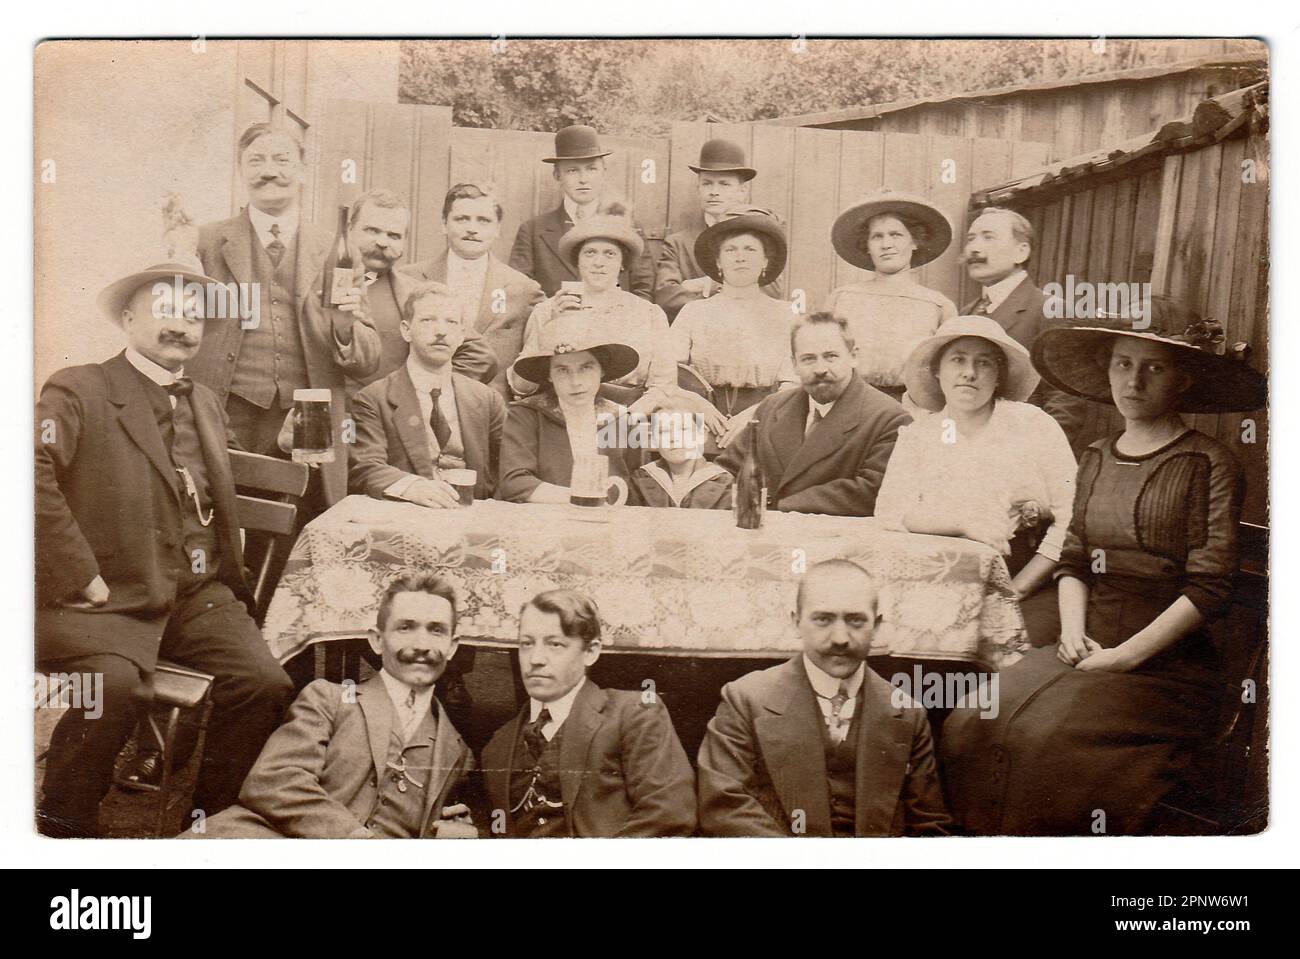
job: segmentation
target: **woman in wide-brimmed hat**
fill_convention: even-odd
[[[919,408],[911,424],[901,429],[878,495],[875,514],[886,527],[936,535],[960,536],[987,543],[1008,556],[1017,594],[1022,600],[1035,593],[1048,580],[1060,556],[1071,514],[1076,463],[1066,436],[1051,416],[1026,401],[1039,382],[1028,352],[989,317],[964,316],[948,321],[913,350],[903,372],[908,393]]]
[[[538,344],[515,361],[510,372],[540,386],[535,393],[510,405],[501,440],[500,478],[495,498],[516,502],[568,503],[575,450],[608,457],[610,475],[627,479],[629,471],[622,448],[597,448],[598,423],[626,412],[615,403],[598,395],[603,384],[621,379],[637,368],[641,360],[635,348],[609,338],[601,325],[578,313],[568,311],[543,328]]]
[[[999,714],[992,720],[958,709],[943,730],[946,777],[956,816],[973,832],[1083,834],[1095,831],[1096,809],[1104,810],[1106,833],[1149,832],[1155,807],[1176,786],[1194,751],[1214,729],[1222,677],[1206,623],[1223,611],[1231,597],[1244,478],[1233,456],[1221,442],[1186,426],[1179,414],[1242,412],[1261,408],[1267,400],[1265,378],[1243,362],[1216,353],[1223,329],[1170,298],[1156,297],[1144,315],[1097,327],[1049,329],[1036,340],[1032,358],[1045,379],[1068,393],[1115,405],[1124,418],[1124,431],[1091,444],[1080,458],[1075,509],[1057,575],[1060,597],[1059,644],[1032,652],[1002,675]],[[991,787],[990,750],[1001,746],[999,766],[1012,774]]]
[[[761,287],[773,282],[784,270],[788,245],[783,224],[770,210],[752,207],[733,208],[700,235],[695,244],[695,258],[706,275],[722,284],[719,294],[684,305],[671,329],[677,361],[693,367],[713,389],[713,405],[731,426],[739,413],[747,417],[768,394],[799,382],[790,360],[789,336],[793,318],[788,301],[768,296]]]
[[[832,243],[838,255],[848,263],[873,273],[869,279],[835,288],[823,309],[848,319],[859,354],[858,371],[868,382],[899,400],[904,396],[903,367],[915,345],[935,332],[941,323],[958,315],[956,307],[946,296],[915,281],[910,271],[939,257],[952,242],[952,229],[944,213],[923,197],[884,188],[867,196],[840,213],[832,228]]]
[[[560,256],[575,266],[581,279],[581,291],[562,289],[535,307],[527,322],[522,353],[537,352],[547,325],[568,313],[580,313],[592,328],[602,331],[609,343],[622,343],[633,348],[640,359],[634,368],[613,379],[613,386],[625,389],[607,389],[605,394],[630,404],[633,412],[651,413],[676,388],[677,378],[666,317],[661,307],[617,287],[620,270],[640,256],[645,244],[623,205],[615,202],[602,212],[576,223],[559,241]],[[526,378],[516,366],[507,376],[515,395],[526,396],[536,391],[539,384]]]

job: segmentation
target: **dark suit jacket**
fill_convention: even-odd
[[[859,516],[873,516],[876,497],[900,427],[912,420],[902,406],[855,375],[827,417],[805,439],[804,431],[809,409],[808,394],[802,389],[783,390],[768,397],[758,407],[759,430],[757,451],[768,484],[770,508],[798,512]],[[755,430],[751,425],[727,448],[717,462],[736,476],[753,441]]]
[[[332,389],[333,399],[331,406],[336,454],[335,462],[320,465],[322,486],[327,506],[346,495],[347,454],[343,426],[346,415],[346,377],[363,378],[374,372],[380,356],[380,337],[366,320],[353,323],[351,350],[345,360],[334,342],[331,314],[319,306],[323,266],[332,237],[320,228],[304,221],[298,229],[294,293],[308,379],[304,387]],[[255,283],[251,227],[247,207],[234,217],[202,226],[197,250],[206,274],[224,283]],[[199,352],[186,368],[188,374],[214,391],[224,409],[244,334],[241,322],[218,317],[206,323]]]
[[[181,563],[182,510],[194,508],[185,495],[155,419],[144,377],[120,354],[103,363],[66,368],[53,374],[43,387],[37,406],[35,461],[36,481],[36,661],[105,653],[120,654],[146,669],[153,669],[167,616],[174,605]],[[243,564],[223,411],[212,391],[197,383],[190,398],[207,471],[220,553],[219,577],[241,600],[251,600],[241,575]],[[59,605],[86,587],[98,574],[111,593],[107,604],[93,610],[73,610]]]
[[[546,297],[553,296],[559,289],[562,281],[576,280],[580,278],[576,270],[559,256],[559,240],[573,225],[562,203],[557,209],[537,216],[523,223],[518,230],[510,256],[510,266],[536,281],[541,287]],[[647,247],[633,264],[625,264],[619,279],[619,288],[649,300],[653,300],[654,266]]]
[[[706,225],[702,212],[697,212],[691,224],[685,229],[669,235],[666,240],[657,260],[655,272],[654,302],[664,309],[670,324],[684,305],[700,297],[683,289],[681,285],[683,281],[705,276],[694,255],[695,244]],[[779,277],[774,283],[763,286],[763,291],[773,298],[782,299],[784,295]]]
[[[694,776],[663,702],[644,703],[639,692],[600,689],[588,679],[578,694],[562,729],[560,764],[561,790],[570,837],[644,837],[692,835],[696,826]],[[527,708],[496,732],[482,752],[483,791],[488,810],[510,810],[509,787],[513,758],[529,716]],[[476,814],[475,820],[482,826],[491,820]],[[508,835],[513,833],[513,824],[507,821]]]
[[[350,451],[350,490],[383,499],[385,489],[408,474],[430,478],[434,476],[426,425],[415,388],[405,365],[384,378],[364,388],[353,398],[353,415],[356,426],[356,440]],[[453,371],[451,377],[467,467],[477,472],[475,499],[491,498],[496,488],[501,435],[506,416],[504,400],[492,388]]]
[[[1028,350],[1032,350],[1034,340],[1044,330],[1052,326],[1060,325],[1060,321],[1047,319],[1045,305],[1051,298],[1026,274],[1022,281],[990,315],[1018,342]],[[1082,432],[1087,412],[1087,401],[1067,394],[1053,387],[1045,381],[1042,381],[1027,401],[1043,409],[1056,419],[1069,439],[1077,457],[1081,450]],[[971,314],[978,307],[978,299],[966,305],[962,311],[963,315]]]
[[[518,356],[522,348],[526,323],[534,306],[545,298],[541,287],[531,278],[505,264],[490,253],[478,314],[474,319],[472,329],[492,352],[497,367],[490,378],[476,377],[491,384],[507,401],[510,397],[505,372]],[[446,282],[446,250],[430,258],[401,268],[394,274],[420,281]],[[497,302],[503,307],[502,312],[493,312]],[[465,369],[457,367],[458,372],[466,373]]]
[[[832,836],[822,716],[799,654],[784,664],[750,673],[724,686],[718,711],[709,724],[698,757],[700,826],[703,834],[715,836]],[[927,712],[918,706],[896,707],[890,703],[894,688],[868,668],[858,702],[855,785],[855,833],[856,837],[945,834],[951,821],[942,799]],[[804,833],[793,832],[796,809],[804,812]]]
[[[389,774],[386,766],[394,713],[383,679],[377,675],[356,687],[354,697],[346,696],[344,686],[317,679],[304,688],[290,708],[287,720],[271,735],[242,786],[238,804],[207,820],[206,836],[220,838],[364,838],[368,833],[365,824],[377,808],[379,779]],[[465,775],[474,769],[472,755],[440,705],[419,839],[427,837]]]

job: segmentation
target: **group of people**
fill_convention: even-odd
[[[160,656],[214,674],[213,717],[194,802],[214,818],[286,835],[681,835],[866,835],[936,831],[1082,833],[1103,801],[1124,805],[1117,821],[1138,832],[1212,721],[1216,667],[1206,627],[1230,599],[1243,480],[1229,449],[1186,425],[1178,414],[1256,410],[1266,402],[1262,375],[1216,351],[1223,330],[1176,301],[1156,296],[1147,312],[1061,327],[1028,272],[1034,229],[1014,210],[986,208],[967,227],[961,258],[982,294],[962,310],[912,277],[954,242],[950,221],[923,197],[882,189],[843,211],[831,232],[835,253],[871,278],[835,289],[820,312],[797,314],[783,296],[788,239],[780,218],[748,202],[754,170],[737,144],[713,139],[700,150],[698,221],[667,239],[656,263],[628,209],[604,194],[605,151],[591,127],[561,129],[550,158],[562,206],[521,225],[507,266],[491,253],[504,212],[489,188],[457,183],[443,201],[446,252],[400,267],[410,214],[402,198],[377,188],[350,204],[347,237],[361,266],[339,300],[322,305],[326,237],[301,219],[302,146],[288,131],[255,123],[237,144],[250,204],[234,218],[199,228],[195,250],[118,280],[98,300],[129,344],[116,358],[55,373],[42,390],[37,412],[37,667],[104,675],[104,716],[70,710],[55,729],[37,824],[48,835],[93,835],[117,757],[147,701],[146,679]],[[520,666],[532,703],[483,750],[481,784],[452,802],[473,763],[431,694],[455,647],[455,598],[436,577],[396,581],[384,599],[373,643],[385,667],[348,702],[326,683],[307,686],[279,725],[293,688],[249,617],[227,446],[277,456],[289,452],[294,390],[329,389],[337,457],[314,472],[318,510],[350,491],[442,509],[459,505],[450,470],[474,471],[474,497],[567,504],[576,460],[603,457],[636,506],[730,508],[733,478],[748,458],[762,465],[769,509],[872,518],[888,529],[978,540],[1006,556],[1035,652],[1005,672],[996,722],[957,708],[943,725],[938,766],[923,709],[890,707],[887,685],[863,663],[877,613],[869,573],[845,563],[808,572],[793,618],[805,644],[800,658],[727,685],[692,772],[662,705],[583,681],[600,648],[598,612],[584,596],[544,594],[520,611]],[[196,284],[258,283],[260,317],[213,316],[174,279]],[[702,432],[657,429],[657,456],[602,442],[601,424],[618,417],[702,424]],[[1084,445],[1086,403],[1113,403],[1125,420],[1123,433]],[[806,748],[820,725],[824,752]]]

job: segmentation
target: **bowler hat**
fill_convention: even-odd
[[[555,156],[543,158],[543,162],[552,164],[568,161],[591,159],[610,155],[611,151],[602,150],[596,129],[585,125],[572,125],[559,130],[554,136],[554,146]]]
[[[872,218],[881,215],[894,215],[925,225],[927,237],[913,237],[917,247],[912,257],[911,267],[915,268],[934,260],[946,250],[952,239],[952,227],[943,212],[922,196],[884,188],[868,195],[843,211],[835,220],[832,230],[832,243],[838,255],[851,264],[867,270],[875,269],[863,238],[863,230]]]
[[[749,181],[757,175],[757,170],[747,165],[745,154],[741,146],[731,141],[719,138],[715,138],[704,143],[700,152],[699,166],[687,164],[689,169],[698,174],[707,172],[720,173],[735,173],[740,175],[742,181]]]

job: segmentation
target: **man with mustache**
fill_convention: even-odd
[[[434,572],[400,575],[384,592],[369,642],[383,664],[377,675],[357,686],[315,680],[298,695],[284,724],[269,739],[240,790],[240,804],[208,820],[203,836],[220,838],[473,838],[477,834],[465,806],[453,801],[464,776],[473,769],[473,758],[435,695],[434,686],[456,650],[456,595],[451,585]]]
[[[879,618],[875,586],[866,570],[848,560],[834,559],[811,566],[799,584],[792,620],[802,642],[802,652],[784,664],[747,674],[723,687],[721,703],[707,730],[698,757],[700,827],[705,836],[780,836],[850,837],[946,834],[950,822],[940,788],[927,712],[865,666],[872,635]]]
[[[357,432],[351,450],[350,489],[376,497],[401,499],[432,508],[455,508],[458,504],[457,492],[443,478],[444,471],[467,468],[476,471],[475,498],[491,498],[496,485],[501,435],[506,416],[505,402],[493,388],[454,371],[451,360],[464,338],[463,302],[446,285],[424,280],[410,291],[399,331],[410,352],[402,366],[354,396],[353,411]]]
[[[505,373],[522,350],[525,327],[533,307],[545,298],[537,282],[498,259],[491,251],[499,235],[503,213],[500,202],[489,189],[469,182],[454,185],[447,193],[441,210],[448,248],[426,260],[401,268],[398,275],[408,275],[419,281],[433,281],[447,284],[462,302],[467,336],[482,336],[498,365],[490,384],[508,401],[510,396]]]
[[[961,310],[963,315],[990,316],[1026,349],[1032,349],[1034,341],[1043,330],[1059,324],[1047,318],[1049,297],[1031,279],[1025,267],[1033,249],[1034,231],[1032,225],[1020,214],[1010,209],[991,207],[981,212],[972,222],[968,230],[962,257],[971,279],[981,285],[981,296]],[[1058,390],[1043,380],[1028,401],[1055,417],[1078,454],[1086,443],[1082,434],[1087,412],[1086,401]]]
[[[360,388],[387,377],[405,363],[408,355],[408,342],[401,333],[403,309],[412,291],[425,278],[412,266],[396,267],[404,253],[410,219],[407,203],[394,192],[384,189],[374,189],[362,194],[351,204],[349,218],[349,242],[360,257],[365,270],[366,298],[370,320],[379,336],[380,356],[374,370],[368,374],[349,379],[349,396]],[[491,348],[476,329],[467,328],[452,358],[452,369],[477,381],[490,382],[502,367]]]
[[[792,362],[803,388],[775,392],[760,403],[749,426],[725,449],[718,463],[737,476],[749,450],[754,448],[766,479],[768,509],[850,516],[870,516],[900,428],[912,420],[901,405],[857,376],[856,348],[845,319],[823,311],[797,318],[791,331]]]
[[[537,594],[520,609],[518,665],[529,699],[522,712],[495,733],[482,753],[479,826],[487,835],[520,838],[573,837],[643,837],[692,835],[696,825],[694,775],[663,702],[653,693],[601,689],[586,676],[601,653],[601,623],[594,601],[571,589],[556,589]]]
[[[212,814],[232,803],[261,745],[279,721],[293,690],[249,614],[224,412],[212,391],[185,375],[206,328],[205,295],[217,281],[203,274],[197,261],[156,264],[113,283],[99,295],[99,308],[126,333],[128,349],[104,363],[62,369],[46,381],[37,406],[36,479],[36,661],[42,671],[103,676],[102,714],[88,717],[86,708],[72,707],[54,730],[38,813],[38,830],[53,836],[98,836],[98,807],[110,786],[116,758],[150,703],[146,679],[161,658],[213,675],[213,714],[194,794],[194,808]]]
[[[612,200],[605,195],[606,159],[612,152],[603,150],[596,130],[590,126],[574,125],[562,129],[555,134],[554,155],[542,160],[549,165],[563,195],[560,207],[524,222],[517,232],[510,257],[510,266],[535,280],[547,298],[555,296],[564,281],[577,281],[579,277],[576,267],[561,251],[560,239],[576,223],[603,212]],[[619,289],[653,301],[654,265],[646,248],[622,267],[618,281]],[[634,224],[637,234],[643,231]]]

